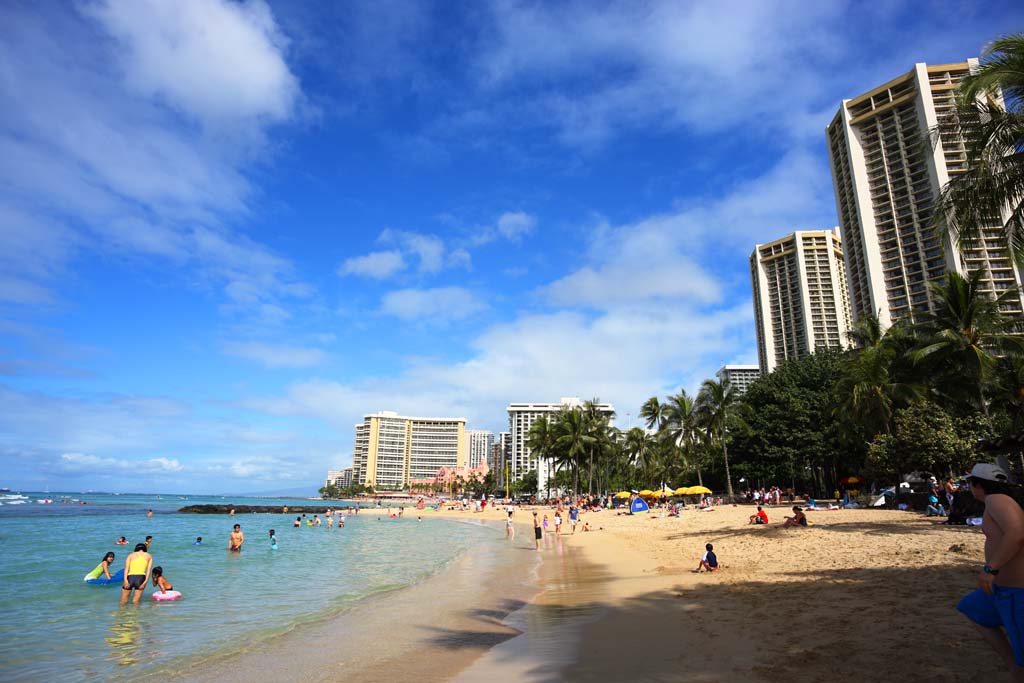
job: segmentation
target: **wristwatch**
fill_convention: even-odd
[[[983,572],[995,576],[999,575],[999,570],[991,567],[990,565],[986,564],[983,568]]]

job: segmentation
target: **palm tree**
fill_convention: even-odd
[[[550,498],[550,485],[552,477],[551,469],[554,454],[553,447],[556,436],[554,428],[545,416],[541,416],[531,426],[527,434],[526,445],[531,454],[536,454],[538,461],[538,468],[542,463],[548,468],[547,487],[547,497]]]
[[[1013,333],[1013,321],[999,309],[1008,302],[1017,298],[1017,289],[1007,289],[994,299],[983,291],[985,272],[977,269],[966,278],[955,272],[946,273],[945,283],[929,283],[936,299],[936,311],[928,313],[920,327],[923,341],[913,354],[915,362],[922,363],[928,368],[939,392],[954,398],[965,398],[965,402],[980,410],[991,425],[985,390],[999,357],[1021,351],[1024,339]]]
[[[699,418],[695,403],[685,390],[681,390],[678,394],[669,396],[663,407],[664,422],[661,432],[665,438],[672,444],[682,469],[688,469],[691,465],[695,468],[699,485],[703,486],[701,470],[697,453],[697,445],[700,438],[700,433],[698,425]]]
[[[625,435],[624,453],[629,457],[631,465],[647,475],[652,468],[652,461],[655,455],[654,443],[652,437],[639,427],[633,427]],[[632,477],[630,483],[635,483]]]
[[[727,381],[719,381],[708,379],[703,382],[697,398],[697,411],[710,437],[717,440],[721,447],[725,467],[727,491],[728,496],[733,496],[733,490],[728,458],[726,426],[729,411],[735,401],[736,395]]]
[[[661,404],[656,396],[652,396],[643,404],[638,415],[645,421],[647,428],[660,430],[663,425],[665,417],[665,407]]]
[[[591,435],[595,439],[589,448],[588,477],[588,494],[593,494],[594,457],[595,451],[600,452],[604,450],[608,443],[609,439],[608,433],[609,423],[599,407],[600,399],[596,397],[584,402],[583,413]]]
[[[577,407],[564,412],[560,419],[560,434],[555,441],[556,445],[563,448],[566,457],[573,465],[573,492],[574,496],[578,493],[579,467],[584,456],[596,439],[590,434],[590,427],[582,410]]]
[[[966,154],[966,171],[953,176],[942,191],[933,220],[937,228],[947,227],[960,245],[976,244],[987,226],[1001,225],[1011,253],[1019,263],[1024,263],[1024,114],[1018,109],[1024,100],[1024,33],[1004,37],[992,43],[983,54],[981,67],[962,81],[958,90],[956,114],[940,122],[933,136],[937,142],[958,146],[962,139]]]

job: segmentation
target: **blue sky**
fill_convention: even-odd
[[[1018,3],[592,2],[368,2],[360,3],[115,0],[69,3],[16,1],[0,4],[0,411],[1,485],[30,489],[237,492],[318,486],[326,468],[350,465],[354,422],[373,410],[466,417],[471,427],[501,430],[508,402],[596,396],[616,404],[622,424],[647,396],[694,389],[722,363],[756,361],[747,258],[756,242],[837,223],[823,131],[841,102],[907,71],[917,61],[939,63],[974,56],[995,36],[1024,29],[1024,7]]]

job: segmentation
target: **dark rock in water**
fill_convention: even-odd
[[[186,513],[209,514],[228,514],[233,508],[236,516],[246,514],[257,513],[294,514],[299,515],[304,514],[325,513],[327,509],[338,510],[353,506],[349,504],[336,504],[330,505],[298,506],[287,505],[287,513],[283,512],[285,506],[277,505],[272,506],[268,505],[219,505],[215,504],[191,505],[180,508],[179,512]]]

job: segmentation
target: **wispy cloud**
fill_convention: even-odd
[[[421,319],[438,322],[463,319],[472,316],[486,308],[485,304],[469,290],[459,287],[440,287],[424,289],[403,289],[390,292],[383,297],[380,308],[380,313],[397,317],[403,320]]]
[[[321,364],[326,359],[326,355],[321,349],[269,344],[258,342],[230,342],[224,345],[224,350],[226,354],[254,361],[270,368],[302,368],[315,366]]]
[[[374,252],[362,256],[347,258],[338,269],[338,274],[344,276],[351,275],[368,277],[376,279],[385,279],[405,269],[406,263],[400,251],[391,250]]]
[[[100,469],[119,473],[152,474],[176,473],[184,470],[182,465],[177,459],[162,458],[136,459],[102,457],[90,454],[74,453],[65,453],[60,456],[61,465],[68,470],[94,472]]]
[[[12,247],[0,259],[5,271],[0,296],[24,304],[54,302],[60,282],[84,252],[96,251],[162,267],[184,268],[224,291],[233,311],[257,311],[264,305],[310,296],[311,288],[296,277],[293,265],[233,226],[250,212],[254,191],[244,172],[248,164],[265,154],[267,126],[291,120],[302,103],[301,87],[284,60],[284,45],[267,5],[259,1],[242,4],[215,0],[173,6],[155,2],[97,2],[80,5],[79,12],[11,5],[0,8],[0,20],[6,28],[0,43],[0,59],[9,67],[0,81],[0,95],[8,104],[0,115],[0,237]]]

